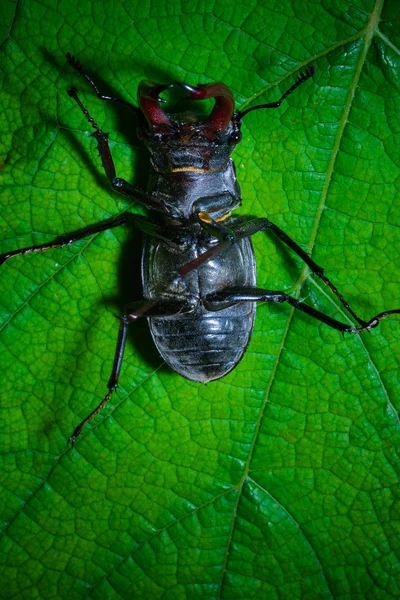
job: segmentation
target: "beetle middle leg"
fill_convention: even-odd
[[[394,309],[380,313],[368,321],[363,320],[358,316],[335,286],[324,274],[324,269],[315,263],[307,253],[291,238],[285,232],[272,222],[265,218],[258,218],[242,223],[236,223],[227,225],[213,221],[208,222],[198,219],[202,226],[221,242],[210,249],[182,268],[179,274],[183,278],[190,271],[216,256],[234,243],[236,239],[250,236],[261,231],[271,230],[308,265],[312,272],[322,280],[339,299],[342,304],[359,324],[359,328],[351,328],[304,304],[289,296],[281,292],[272,292],[265,290],[260,291],[270,294],[275,294],[275,298],[285,297],[281,300],[275,299],[263,301],[281,302],[296,303],[296,308],[308,313],[329,325],[343,332],[358,333],[365,331],[377,326],[379,321],[392,314],[400,314],[400,309]]]
[[[146,233],[160,239],[171,241],[177,240],[177,236],[175,230],[166,226],[162,226],[143,216],[130,213],[125,213],[93,225],[90,225],[80,230],[59,236],[51,242],[22,248],[17,249],[0,255],[0,266],[12,257],[16,256],[59,248],[68,245],[72,244],[91,235],[127,224],[131,224]]]
[[[109,380],[107,384],[108,392],[100,403],[75,429],[67,441],[67,445],[74,445],[84,426],[98,414],[106,406],[118,384],[126,343],[128,328],[131,323],[142,317],[158,317],[173,316],[192,312],[196,308],[188,298],[176,296],[173,298],[161,298],[157,300],[143,300],[131,303],[126,306],[124,316],[118,317],[120,324],[112,371]]]

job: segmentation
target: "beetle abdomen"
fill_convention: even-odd
[[[176,317],[151,318],[150,323],[150,328],[155,343],[161,355],[169,366],[185,378],[203,383],[223,377],[236,366],[242,357],[248,345],[253,327],[255,312],[255,303],[247,302],[216,312],[206,311],[202,306],[194,313],[186,316]]]
[[[193,233],[184,246],[177,246],[152,238],[148,238],[144,247],[142,266],[142,276],[144,297],[156,300],[163,296],[176,299],[189,297],[197,306],[193,312],[171,316],[153,317],[148,319],[153,338],[159,352],[169,366],[185,378],[203,383],[223,377],[237,365],[246,350],[253,328],[255,313],[255,302],[242,302],[219,311],[208,311],[204,306],[203,301],[209,293],[234,288],[253,288],[256,284],[255,261],[251,241],[247,238],[239,239],[228,249],[205,262],[186,276],[181,291],[174,291],[171,284],[180,268],[199,256],[217,243],[215,239],[193,228]]]

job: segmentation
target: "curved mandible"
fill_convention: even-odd
[[[224,130],[232,119],[234,108],[234,98],[232,92],[228,86],[220,82],[216,82],[208,84],[200,84],[196,87],[181,83],[175,83],[189,92],[188,98],[192,100],[201,100],[211,98],[215,98],[215,104],[209,116],[203,124],[209,132],[208,138],[215,138],[218,133]]]
[[[171,88],[173,84],[159,84],[146,80],[140,82],[138,89],[138,101],[140,108],[146,119],[150,127],[163,132],[172,128],[172,124],[169,118],[160,105],[161,102],[167,102],[158,95],[165,90]]]

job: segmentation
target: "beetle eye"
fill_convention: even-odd
[[[232,144],[236,144],[240,142],[242,138],[242,133],[239,131],[235,131],[230,137],[230,141]]]

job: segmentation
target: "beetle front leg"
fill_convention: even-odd
[[[279,291],[272,291],[259,288],[233,288],[209,294],[204,298],[204,305],[208,311],[216,311],[224,309],[241,302],[254,302],[281,303],[285,302],[297,309],[309,315],[327,325],[343,333],[360,333],[364,331],[368,331],[378,325],[381,320],[392,314],[400,314],[400,309],[391,310],[380,313],[372,318],[362,326],[358,328],[352,327],[327,315],[307,304],[294,298],[283,292]]]
[[[125,313],[122,317],[118,317],[120,324],[117,342],[111,375],[107,384],[108,392],[100,403],[86,418],[81,421],[67,441],[67,445],[75,446],[74,445],[84,426],[96,416],[106,406],[118,384],[126,343],[128,328],[131,323],[141,317],[159,317],[179,315],[192,312],[195,308],[193,304],[186,298],[182,297],[175,297],[170,299],[162,298],[158,300],[143,300],[128,304],[125,308]]]
[[[97,140],[97,149],[99,153],[105,173],[111,185],[114,190],[121,193],[138,202],[142,203],[149,208],[166,214],[168,211],[163,202],[137,188],[125,180],[117,177],[114,163],[109,145],[108,134],[103,132],[79,99],[77,90],[73,87],[68,91],[68,95],[74,99],[80,108],[90,124],[96,131],[91,135]]]

